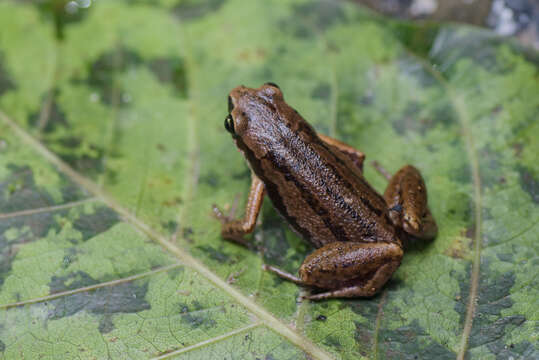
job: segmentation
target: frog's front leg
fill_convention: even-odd
[[[215,215],[222,223],[221,233],[223,238],[230,240],[245,246],[249,246],[248,245],[244,238],[245,235],[251,233],[254,229],[258,215],[260,211],[265,193],[265,188],[263,183],[256,175],[252,174],[251,177],[251,185],[244,217],[241,219],[232,219],[233,214],[229,216],[224,215],[218,207],[214,203],[213,210]]]
[[[313,300],[342,297],[369,297],[375,295],[389,279],[400,264],[403,254],[401,246],[395,242],[374,242],[370,243],[350,242],[334,242],[325,245],[311,253],[305,260],[299,270],[299,278],[273,267],[266,266],[266,269],[275,273],[279,276],[300,285],[330,290],[322,293],[306,296]]]
[[[395,226],[402,228],[406,233],[420,239],[428,240],[435,239],[437,232],[437,225],[428,207],[427,200],[427,190],[423,179],[418,169],[410,165],[406,165],[391,177],[389,179],[389,183],[384,193],[384,197],[390,210],[389,214],[391,219]]]

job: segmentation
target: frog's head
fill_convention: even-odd
[[[251,130],[266,123],[276,122],[278,115],[277,105],[284,101],[282,92],[276,84],[272,83],[266,83],[257,89],[249,88],[242,85],[235,88],[230,92],[228,99],[228,108],[229,114],[225,119],[225,129],[235,137],[243,137]]]
[[[282,91],[276,84],[269,82],[256,89],[246,87],[242,85],[235,88],[230,92],[228,99],[228,106],[229,114],[225,119],[225,129],[231,133],[236,142],[237,146],[245,152],[247,148],[259,158],[263,157],[270,149],[276,149],[291,138],[291,134],[306,129],[311,128],[296,111],[285,102]]]

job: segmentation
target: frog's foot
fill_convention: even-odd
[[[263,270],[269,271],[286,280],[294,283],[301,286],[305,286],[306,284],[299,278],[293,275],[273,266],[264,264],[263,266]]]
[[[212,204],[212,206],[213,216],[217,219],[223,224],[225,224],[233,221],[236,215],[237,210],[240,196],[238,193],[235,197],[233,202],[230,208],[226,214],[215,204]]]
[[[405,233],[413,238],[425,240],[430,240],[436,237],[437,231],[436,223],[428,207],[426,186],[420,172],[414,167],[409,164],[403,167],[389,179],[389,183],[384,194],[384,198],[388,205],[390,218],[395,226],[402,229]]]
[[[226,239],[247,247],[249,247],[249,242],[243,238],[247,231],[245,231],[243,221],[238,219],[235,219],[239,200],[240,196],[239,194],[235,196],[234,201],[231,206],[227,213],[224,212],[215,204],[212,205],[213,216],[220,221],[222,225],[221,232],[222,236]]]

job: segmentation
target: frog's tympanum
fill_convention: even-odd
[[[256,89],[239,86],[231,91],[228,100],[229,115],[225,119],[225,127],[246,159],[252,171],[252,181],[244,219],[231,219],[214,206],[214,212],[222,223],[222,237],[246,245],[244,236],[253,231],[266,192],[277,210],[296,232],[316,248],[304,261],[299,270],[299,278],[269,265],[265,268],[290,281],[322,291],[307,297],[316,300],[339,297],[370,297],[378,292],[400,265],[403,254],[402,241],[407,238],[430,240],[436,236],[437,227],[428,207],[426,187],[421,175],[415,167],[407,165],[392,176],[388,176],[389,184],[382,197],[365,179],[362,172],[364,154],[344,143],[316,132],[297,111],[285,102],[280,88],[271,82]]]

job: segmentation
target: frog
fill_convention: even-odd
[[[224,127],[231,134],[236,146],[247,161],[251,174],[251,183],[243,218],[235,218],[235,209],[226,215],[217,205],[213,204],[213,214],[221,223],[221,237],[244,246],[251,245],[244,237],[254,231],[266,194],[276,210],[295,232],[315,248],[305,259],[299,268],[297,276],[270,265],[264,265],[264,269],[284,279],[312,290],[305,298],[312,300],[339,298],[373,297],[381,290],[401,264],[404,251],[403,241],[423,240],[430,241],[436,237],[438,229],[427,202],[427,189],[421,173],[413,165],[405,165],[392,176],[380,165],[374,162],[375,167],[389,182],[382,196],[366,180],[363,173],[365,154],[344,142],[317,132],[297,111],[286,102],[279,86],[272,82],[268,82],[256,89],[240,85],[231,90],[228,97],[228,114],[225,118]]]

